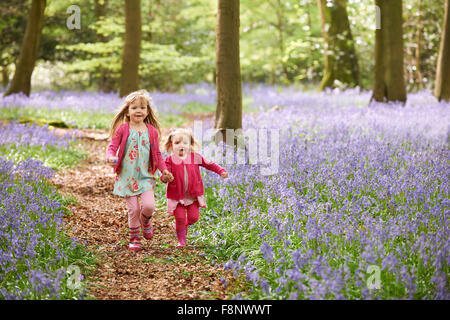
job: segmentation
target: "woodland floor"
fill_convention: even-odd
[[[68,205],[71,213],[65,217],[65,227],[69,235],[76,238],[98,257],[96,269],[86,276],[88,286],[87,299],[131,299],[135,300],[146,299],[166,300],[211,299],[230,299],[229,285],[235,282],[231,274],[222,269],[219,264],[211,265],[203,255],[201,248],[188,244],[185,248],[175,249],[177,243],[173,223],[173,217],[166,214],[164,208],[158,208],[151,219],[156,232],[152,240],[142,239],[142,250],[136,253],[128,251],[128,229],[126,204],[124,199],[113,194],[114,175],[111,167],[105,163],[104,156],[108,143],[106,139],[106,131],[82,130],[81,142],[89,157],[74,168],[64,170],[56,173],[52,181],[59,193],[76,198],[77,204]],[[220,282],[222,277],[226,279],[228,289]]]

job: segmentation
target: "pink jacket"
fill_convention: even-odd
[[[120,174],[122,168],[121,163],[124,156],[124,152],[126,147],[126,143],[129,135],[129,124],[130,123],[126,122],[118,128],[107,149],[106,158],[112,157],[116,156],[117,150],[119,150],[117,157],[118,157],[118,162],[114,168],[114,173]],[[161,172],[166,169],[167,169],[161,154],[159,146],[159,138],[158,131],[151,124],[146,124],[148,128],[149,134],[150,149],[149,170],[153,175],[158,168]]]
[[[193,197],[204,195],[204,187],[199,168],[201,166],[220,175],[227,170],[214,163],[205,159],[199,153],[192,153],[183,160],[172,155],[165,159],[165,163],[168,171],[172,173],[175,179],[167,185],[167,191],[166,196],[168,199],[181,200],[185,198],[184,171],[185,166],[188,176],[188,187],[187,194]],[[161,176],[160,178],[162,182],[165,182]]]

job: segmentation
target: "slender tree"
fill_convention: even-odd
[[[435,95],[439,101],[443,100],[450,101],[450,24],[449,20],[450,12],[450,5],[449,0],[445,0],[445,9],[444,22],[441,41],[439,57],[437,67],[435,87]]]
[[[406,89],[404,76],[403,51],[402,0],[397,0],[393,1],[389,0],[375,0],[375,4],[379,10],[381,27],[375,31],[375,53],[374,84],[373,95],[371,99],[379,102],[394,101],[406,102]]]
[[[222,132],[223,141],[226,141],[225,133],[225,129],[237,129],[242,128],[242,95],[239,50],[239,26],[240,22],[239,13],[239,0],[218,0],[218,6],[216,32],[216,76],[217,100],[215,124],[215,128]]]
[[[107,92],[114,90],[114,82],[111,78],[111,73],[107,67],[101,66],[99,72],[100,72],[98,85],[100,90]],[[101,21],[105,19],[107,14],[108,0],[94,0],[95,17],[97,22]],[[107,36],[97,33],[97,42],[106,42],[110,40]]]
[[[347,11],[347,0],[317,0],[320,12],[322,25],[322,32],[325,44],[324,56],[325,60],[324,64],[325,68],[324,75],[320,85],[320,91],[327,87],[333,87],[336,80],[348,86],[353,87],[359,85],[359,74],[358,61],[349,22]]]
[[[0,6],[0,21],[2,21],[0,29],[0,67],[2,78],[2,87],[8,87],[10,74],[8,66],[16,61],[15,57],[18,57],[20,53],[20,48],[21,42],[24,32],[22,26],[26,25],[27,19],[27,8],[29,8],[29,4],[22,0],[9,0],[7,6]]]
[[[124,0],[125,8],[125,21],[126,27],[125,31],[123,55],[122,60],[122,71],[120,92],[120,96],[122,97],[139,88],[139,68],[141,45],[142,30],[141,29],[141,5],[140,0]]]
[[[15,93],[22,92],[29,96],[31,89],[31,78],[34,68],[38,52],[44,19],[44,13],[46,5],[46,0],[32,0],[27,22],[26,29],[21,48],[14,75],[10,85],[5,94],[5,96]]]
[[[286,48],[284,36],[285,30],[285,22],[283,16],[283,9],[284,3],[280,0],[276,0],[275,3],[269,2],[269,5],[271,5],[275,12],[276,18],[276,23],[269,23],[277,30],[278,40],[278,45],[280,52],[280,57],[283,57],[285,53],[285,46]],[[280,64],[284,74],[287,79],[291,81],[292,77],[289,73],[285,62],[281,59],[278,63]]]
[[[415,69],[413,78],[414,83],[417,88],[423,88],[423,78],[421,70],[421,56],[422,52],[423,34],[423,24],[422,20],[423,12],[423,5],[422,0],[419,0],[418,5],[418,10],[417,14],[418,18],[415,36],[416,36],[416,48],[414,56],[414,61]]]
[[[159,13],[160,8],[162,4],[161,3],[162,0],[149,0],[148,2],[148,6],[149,10],[147,16],[147,22],[143,22],[148,24],[150,28],[150,29],[144,36],[145,40],[152,42],[154,34],[154,30],[152,30],[155,21]]]

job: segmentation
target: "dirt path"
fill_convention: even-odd
[[[88,248],[100,258],[96,270],[90,276],[89,295],[96,299],[227,299],[231,294],[222,284],[220,279],[224,277],[229,284],[233,282],[231,274],[226,272],[218,265],[211,266],[203,256],[200,248],[189,245],[182,249],[174,249],[177,243],[175,233],[172,226],[173,218],[164,213],[164,208],[158,208],[152,219],[156,234],[152,240],[142,239],[142,252],[135,253],[128,250],[128,233],[126,204],[123,198],[113,195],[114,175],[111,168],[104,163],[104,156],[107,145],[107,140],[96,140],[86,137],[81,140],[85,150],[89,151],[89,157],[75,168],[58,172],[52,180],[61,194],[74,196],[78,200],[78,205],[70,205],[71,214],[65,218],[65,224],[69,234],[83,243],[87,242]],[[102,133],[89,130],[86,135],[101,138]]]

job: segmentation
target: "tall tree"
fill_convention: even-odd
[[[444,22],[441,41],[440,50],[437,68],[435,87],[435,95],[439,101],[443,100],[450,101],[450,24],[449,20],[450,12],[450,5],[449,0],[445,0],[445,11]]]
[[[269,2],[269,5],[274,9],[276,16],[276,23],[270,23],[277,31],[278,41],[278,45],[280,52],[280,58],[285,54],[285,46],[286,48],[284,36],[285,29],[285,25],[283,13],[283,7],[284,5],[281,0],[276,0],[275,3]],[[293,80],[289,73],[287,69],[286,63],[285,63],[282,58],[279,62],[283,71],[283,72],[288,80]],[[272,78],[271,76],[271,80],[275,80]]]
[[[407,89],[411,88],[411,90],[418,90],[422,88],[424,83],[423,78],[424,78],[421,70],[422,62],[423,48],[425,43],[423,39],[426,32],[424,22],[426,18],[424,11],[425,5],[422,0],[418,0],[416,4],[416,11],[414,15],[408,15],[407,19],[403,25],[403,32],[405,36],[405,66],[411,66],[406,69],[405,78]]]
[[[108,68],[100,66],[99,74],[99,81],[98,85],[100,90],[107,92],[114,90],[114,82],[111,78],[111,74]],[[94,3],[95,6],[94,9],[96,21],[99,22],[104,21],[106,18],[107,12],[108,0],[95,0]],[[97,42],[105,42],[109,41],[108,37],[101,34],[97,33]]]
[[[322,25],[322,32],[325,44],[324,53],[325,60],[324,65],[325,69],[323,78],[320,85],[320,91],[327,87],[333,87],[336,80],[348,86],[353,87],[359,85],[359,72],[357,56],[351,31],[347,11],[347,0],[317,0],[320,12]]]
[[[374,79],[374,85],[373,94],[371,99],[379,102],[394,101],[406,102],[406,89],[404,76],[403,51],[402,0],[390,1],[392,0],[375,0],[375,4],[379,9],[381,27],[375,31],[375,56]]]
[[[120,96],[122,97],[139,88],[139,68],[141,45],[142,30],[141,29],[141,5],[140,0],[124,0],[125,8],[125,22],[126,26],[125,30],[124,45],[122,60],[122,71],[120,92]]]
[[[29,5],[25,2],[21,0],[10,0],[7,5],[0,6],[0,21],[4,22],[0,24],[0,67],[2,78],[1,84],[6,88],[9,83],[9,65],[15,62],[20,53],[20,48],[21,42],[19,41],[23,36],[25,28],[21,26],[26,26],[27,12],[27,8]]]
[[[215,124],[215,128],[221,132],[224,141],[226,142],[225,129],[237,129],[242,128],[242,91],[240,67],[239,44],[239,26],[240,22],[239,11],[239,0],[218,0],[217,22],[216,29],[216,76],[217,100]]]
[[[15,71],[13,78],[9,87],[5,94],[5,96],[15,93],[22,92],[29,96],[31,89],[31,78],[34,68],[38,52],[44,19],[44,13],[46,5],[46,0],[32,0],[27,22],[27,25]]]

